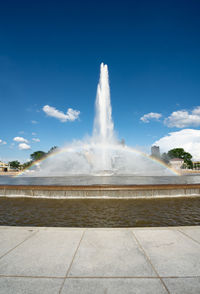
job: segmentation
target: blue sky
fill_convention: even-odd
[[[175,145],[194,153],[195,158],[200,158],[200,84],[200,4],[199,0],[147,1],[111,1],[42,1],[8,1],[1,2],[0,18],[0,160],[18,159],[22,161],[28,159],[31,153],[37,150],[47,151],[54,145],[61,146],[74,139],[80,139],[92,133],[94,113],[94,105],[101,61],[108,64],[109,71],[114,124],[119,139],[124,138],[128,145],[148,150],[153,143],[158,143],[164,152]],[[54,117],[47,116],[43,110],[44,105],[52,106],[60,112],[66,113],[69,108],[79,111],[78,119],[62,122]],[[27,150],[25,144],[31,147]]]

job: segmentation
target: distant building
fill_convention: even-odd
[[[170,162],[171,167],[177,169],[181,169],[182,165],[183,167],[184,161],[185,160],[178,158],[172,158],[174,159],[170,159],[169,164]]]
[[[152,146],[151,149],[151,156],[153,157],[160,158],[160,151],[159,146]]]
[[[200,170],[200,161],[194,161],[193,164],[193,169],[198,170]]]
[[[9,164],[4,163],[0,161],[0,172],[7,172],[10,168]]]

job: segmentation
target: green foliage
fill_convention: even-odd
[[[167,154],[168,155],[170,159],[177,158],[183,159],[185,164],[186,164],[187,168],[193,168],[193,164],[191,158],[192,160],[192,155],[190,153],[186,152],[185,151],[183,148],[175,148],[170,150],[169,150]]]
[[[18,169],[20,166],[20,162],[17,160],[13,160],[15,161],[10,161],[9,163],[10,167],[14,169]]]
[[[57,148],[58,150],[58,147],[57,146],[53,146],[48,152],[40,151],[36,151],[30,155],[31,159],[31,161],[36,161],[41,159],[45,157],[49,154],[56,151]]]
[[[33,162],[34,161],[27,161],[29,162],[25,162],[22,166],[23,169],[25,169],[29,167]]]
[[[52,146],[48,152],[48,154],[49,154],[56,151],[58,148],[57,146],[53,146],[53,148]]]
[[[170,159],[169,158],[168,154],[167,153],[163,153],[161,156],[161,160],[165,163],[168,164]]]
[[[55,152],[58,148],[57,146],[53,146],[48,152],[40,151],[42,150],[36,151],[30,155],[31,160],[27,162],[25,162],[22,166],[23,169],[25,169],[29,167],[34,161],[40,160],[45,157],[49,154]]]
[[[188,167],[186,163],[182,163],[184,164],[179,168],[183,169],[187,169]]]
[[[36,161],[41,159],[45,157],[46,155],[47,154],[43,151],[36,151],[30,155],[32,161]]]

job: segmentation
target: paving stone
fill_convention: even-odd
[[[0,264],[0,294],[47,293],[58,293],[63,282],[63,278],[58,279],[52,277],[64,277],[72,262],[72,266],[69,275],[65,282],[61,294],[106,294],[148,294],[166,294],[167,292],[160,280],[156,275],[134,238],[133,231],[156,269],[167,287],[171,294],[195,294],[200,293],[200,246],[199,241],[200,227],[193,227],[114,229],[104,228],[87,230],[73,261],[74,254],[81,239],[84,229],[64,228],[46,228],[0,227],[0,254],[9,253],[1,257]],[[187,237],[178,230],[181,230],[191,237]]]
[[[39,293],[46,294],[54,294],[59,293],[59,290],[63,281],[62,279],[54,279],[30,278],[26,278],[6,277],[0,277],[0,294],[41,294]]]
[[[64,230],[66,231],[60,230],[56,231],[46,230],[41,230],[34,236],[29,240],[26,241],[8,254],[0,259],[0,274],[8,275],[27,276],[64,276],[72,260],[74,254],[82,235],[83,231],[79,230]]]
[[[197,278],[166,278],[162,280],[165,282],[165,283],[171,294],[196,294],[200,293],[200,277],[195,277]]]
[[[133,230],[135,234],[154,266],[158,272],[160,276],[167,277],[171,277],[196,276],[200,275],[200,245],[195,242],[178,231],[174,229],[148,229],[144,230],[136,229],[138,230]]]
[[[182,227],[179,229],[195,240],[200,243],[200,231],[199,227]]]
[[[120,230],[101,230],[96,229],[96,230],[87,230],[77,252],[70,271],[70,276],[81,277],[121,277],[128,276],[126,277],[145,276],[156,276],[151,266],[145,258],[145,257],[135,241],[131,231],[126,229]]]
[[[17,229],[19,228],[7,229],[1,229],[0,227],[0,257],[5,254],[13,248],[22,242],[27,238],[33,234],[36,230],[34,229],[25,228],[22,230]]]
[[[103,278],[99,279],[97,278],[91,279],[85,278],[87,279],[79,279],[68,279],[66,280],[61,294],[106,294],[163,294],[167,294],[167,292],[162,284],[159,279],[151,279],[139,278],[129,279],[131,278],[123,279],[118,278],[114,279],[107,279]]]

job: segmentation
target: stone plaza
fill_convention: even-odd
[[[82,228],[12,227],[1,226],[0,231],[0,293],[45,293],[91,294],[95,293],[120,294],[134,293],[139,294],[168,294],[197,294],[200,290],[200,226],[186,227],[132,228],[100,228],[88,229]]]

